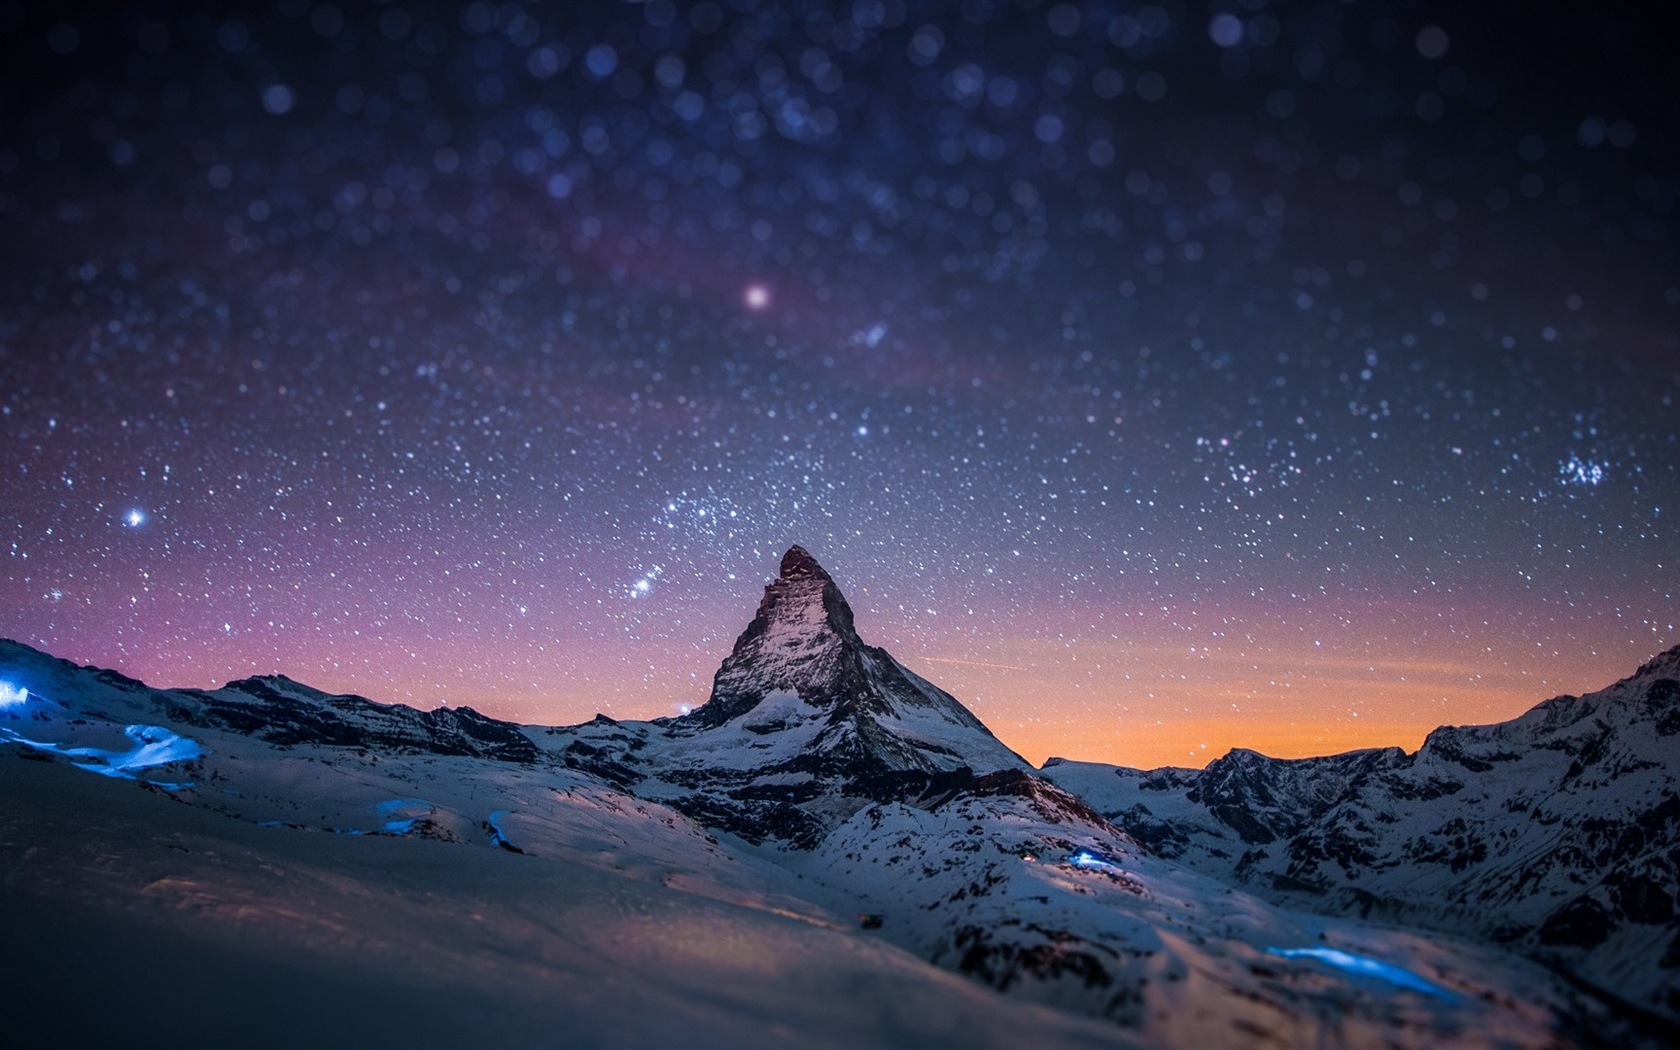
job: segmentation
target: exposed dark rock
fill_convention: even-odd
[[[1584,948],[1594,948],[1609,938],[1612,916],[1599,902],[1583,894],[1551,914],[1541,926],[1538,932],[1539,943],[1548,946],[1562,946]]]
[[[422,711],[403,705],[385,705],[354,695],[327,695],[280,677],[238,680],[214,693],[190,690],[158,695],[170,717],[189,724],[226,729],[254,736],[281,747],[307,744],[487,758],[520,763],[536,762],[541,755],[519,725],[489,718],[467,707]]]
[[[1673,922],[1676,916],[1675,898],[1671,889],[1649,875],[1620,872],[1615,872],[1606,880],[1614,907],[1633,922],[1657,925],[1665,925]]]
[[[1089,942],[1049,936],[1040,944],[1023,944],[1013,938],[998,938],[994,932],[977,926],[964,926],[955,932],[953,948],[960,956],[955,969],[1003,991],[1026,977],[1047,981],[1071,977],[1088,989],[1109,986],[1114,981],[1097,952],[1097,947]]]
[[[1189,837],[1180,829],[1166,821],[1155,818],[1146,805],[1140,803],[1128,809],[1105,815],[1110,822],[1157,856],[1172,859],[1181,855],[1190,842]]]
[[[795,848],[810,849],[820,841],[827,829],[820,821],[792,803],[784,801],[722,801],[706,794],[694,793],[672,801],[672,806],[686,816],[710,828],[738,836],[748,842],[758,844],[768,839],[780,840]]]

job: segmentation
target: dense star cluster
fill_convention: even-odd
[[[848,592],[864,637],[951,691],[1025,756],[1199,765],[1236,744],[1285,755],[1419,741],[1435,724],[1502,720],[1544,696],[1602,686],[1676,640],[1680,288],[1673,229],[1679,184],[1671,59],[1638,5],[1327,4],[853,0],[819,3],[278,3],[250,7],[17,3],[0,6],[0,430],[5,436],[0,634],[163,684],[202,685],[275,670],[326,688],[545,723],[669,714],[698,703],[788,544],[808,546]]]

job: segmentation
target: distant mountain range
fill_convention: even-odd
[[[1239,749],[1201,769],[1137,770],[1053,759],[1035,771],[952,697],[859,638],[842,591],[808,552],[794,546],[716,677],[708,703],[679,718],[539,727],[500,722],[463,707],[429,711],[322,693],[282,677],[249,678],[215,690],[165,690],[0,641],[0,745],[25,762],[0,760],[0,886],[32,906],[0,948],[32,959],[23,986],[61,1008],[140,996],[147,977],[42,936],[39,924],[102,930],[136,956],[176,944],[172,959],[212,984],[285,965],[296,969],[212,1025],[186,1022],[186,1039],[310,1040],[355,1030],[328,1006],[372,981],[451,993],[368,1031],[421,1044],[450,1042],[452,1019],[485,1012],[513,1042],[544,1042],[557,1024],[615,1026],[630,1041],[754,1045],[775,1017],[807,1043],[1178,1046],[1672,1045],[1680,1028],[1680,649],[1597,694],[1550,700],[1508,724],[1436,730],[1416,755],[1390,749],[1286,761]],[[655,999],[684,1025],[670,1032],[639,1006]],[[709,924],[697,942],[668,909]],[[951,986],[941,969],[979,983]]]
[[[1583,697],[1559,696],[1504,724],[1437,728],[1414,755],[1394,748],[1288,761],[1238,749],[1200,769],[1137,770],[1051,759],[1041,775],[1086,800],[1158,854],[1289,907],[1431,928],[1510,947],[1668,1015],[1680,1016],[1680,649],[1672,648],[1614,685]]]

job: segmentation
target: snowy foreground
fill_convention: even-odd
[[[249,679],[213,692],[162,690],[0,642],[0,867],[9,1033],[70,1045],[1001,1046],[1667,1046],[1676,1032],[1653,1002],[1634,1005],[1483,937],[1472,922],[1453,936],[1446,906],[1405,928],[1358,918],[1358,909],[1245,885],[1231,861],[1243,838],[1215,820],[1184,770],[1149,797],[1187,829],[1178,842],[1136,813],[1139,835],[1103,812],[1148,794],[1127,771],[1063,768],[1059,780],[1090,803],[1034,774],[946,695],[856,639],[842,598],[822,570],[791,556],[720,675],[711,712],[675,720],[545,729],[325,695],[282,678]],[[1252,819],[1305,828],[1334,793],[1318,785],[1281,817],[1275,783]],[[1616,944],[1667,940],[1674,922],[1617,926]],[[1377,883],[1401,900],[1406,890],[1390,864]]]
[[[294,791],[288,805],[247,796],[251,814],[92,777],[61,763],[0,763],[0,865],[7,899],[4,941],[9,1037],[32,1045],[199,1046],[925,1046],[1128,1045],[1112,1025],[1001,997],[981,985],[928,965],[885,939],[857,931],[854,919],[798,896],[798,879],[717,846],[680,818],[553,778],[495,777],[440,796],[461,806],[514,805],[508,824],[525,855],[496,848],[464,811],[439,803],[435,816],[468,836],[456,843],[410,833],[347,834],[335,814],[377,830],[384,785],[470,774],[471,760],[372,763],[295,756],[274,771]],[[255,818],[281,812],[292,819],[275,827]],[[225,755],[233,769],[255,757]]]

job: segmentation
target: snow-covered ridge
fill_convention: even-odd
[[[1080,795],[1138,840],[1190,867],[1291,906],[1350,915],[1373,916],[1470,935],[1513,948],[1670,1016],[1680,1017],[1680,768],[1680,647],[1646,662],[1635,674],[1593,694],[1548,699],[1508,723],[1436,729],[1414,755],[1391,749],[1293,761],[1236,751],[1201,770],[1138,771],[1092,763],[1048,763],[1041,774]]]
[[[1158,858],[1075,796],[1024,769],[852,769],[831,753],[795,754],[778,769],[701,769],[695,745],[723,758],[767,735],[733,723],[682,737],[661,724],[596,721],[567,729],[494,725],[535,743],[533,761],[501,748],[457,751],[453,734],[429,735],[417,713],[268,678],[208,692],[157,690],[12,646],[0,647],[0,679],[12,683],[0,725],[62,747],[0,764],[0,841],[53,843],[52,827],[70,821],[81,849],[14,850],[2,854],[12,906],[51,914],[144,915],[132,932],[101,930],[100,944],[130,940],[156,965],[212,983],[222,974],[271,974],[272,960],[311,959],[303,992],[268,978],[242,981],[239,1002],[275,1002],[257,1023],[297,1025],[321,1011],[305,1042],[340,1038],[345,1020],[317,1004],[341,996],[332,975],[344,967],[433,990],[456,1010],[496,1005],[495,1031],[611,1030],[632,1044],[760,1045],[765,1018],[801,1018],[800,1045],[1173,1047],[1215,1045],[1537,1045],[1590,1017],[1620,1036],[1629,1030],[1595,998],[1496,950],[1283,911]],[[86,785],[133,790],[124,783],[64,772],[77,739],[114,738],[143,716],[187,742],[145,771],[150,794],[89,797]],[[32,1003],[100,1002],[133,975],[117,961],[61,962],[50,940],[29,946]],[[422,1002],[394,1021],[409,1046],[460,1044],[463,1033]],[[773,795],[790,824],[763,823],[758,847],[729,832]],[[167,948],[183,940],[217,946],[214,973]],[[816,745],[821,720],[790,739]],[[685,1031],[657,1022],[674,1011]]]
[[[1285,762],[1240,749],[1201,769],[1140,771],[1056,760],[1033,772],[947,694],[859,639],[840,588],[804,550],[793,549],[722,669],[710,703],[686,718],[539,728],[496,721],[466,709],[428,712],[315,690],[280,676],[246,679],[215,690],[165,690],[0,641],[0,799],[35,798],[39,813],[0,807],[0,841],[29,842],[46,834],[62,797],[77,824],[88,821],[87,791],[53,777],[144,797],[148,819],[202,830],[223,817],[252,874],[325,857],[312,890],[266,881],[264,895],[211,913],[236,924],[240,951],[294,952],[290,927],[249,916],[306,914],[323,894],[342,896],[329,955],[390,943],[412,946],[400,958],[454,957],[478,933],[451,925],[453,914],[503,914],[506,959],[533,943],[542,972],[570,950],[578,924],[607,931],[590,944],[656,944],[633,958],[637,969],[689,958],[628,918],[664,893],[726,905],[704,937],[791,960],[809,939],[868,937],[865,965],[923,987],[870,952],[891,948],[906,966],[936,965],[1048,1010],[1033,1016],[1044,1041],[1163,1047],[1214,1045],[1659,1045],[1674,1032],[1512,953],[1530,954],[1653,1011],[1672,1010],[1676,759],[1679,653],[1670,653],[1601,693],[1551,700],[1509,724],[1438,730],[1415,756],[1392,748]],[[229,872],[216,849],[163,855],[143,884],[76,896],[87,863],[60,851],[3,853],[37,874],[2,876],[62,909],[107,902],[184,922],[174,886],[202,901]],[[357,918],[394,872],[472,871],[470,892],[409,882],[404,901],[438,899],[438,916],[396,908],[406,921],[371,931]],[[786,1009],[781,984],[760,976],[710,986],[697,1023],[717,1025],[722,1002],[754,1018]],[[580,905],[543,921],[568,936],[543,941],[525,914],[587,873],[611,902],[599,915]],[[873,1044],[926,1045],[927,1017],[846,1031]],[[99,845],[95,870],[167,845],[142,822],[125,845]],[[543,873],[504,901],[495,889],[507,864],[536,864]],[[1024,1029],[998,1020],[962,1045],[1021,1045]],[[872,1012],[831,980],[816,994],[828,1008]],[[364,846],[384,858],[346,883],[341,859]],[[592,959],[578,959],[568,981],[602,991]],[[701,1043],[737,1045],[745,1029],[726,1022]],[[692,988],[683,968],[639,983]],[[105,781],[58,768],[117,769]]]

